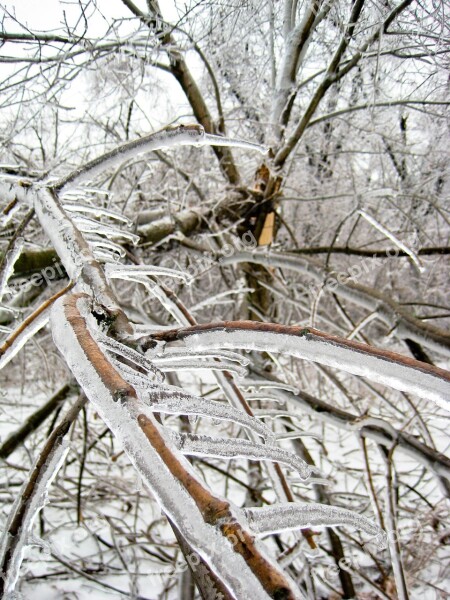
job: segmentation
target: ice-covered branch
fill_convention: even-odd
[[[0,303],[6,291],[8,281],[12,274],[14,269],[14,266],[18,258],[22,251],[24,244],[23,238],[18,238],[13,246],[6,255],[1,269],[0,270]]]
[[[121,279],[125,280],[136,281],[136,276],[138,276],[140,282],[143,276],[166,276],[181,279],[186,282],[189,282],[191,278],[188,274],[181,271],[165,267],[150,265],[107,265],[105,268],[105,272],[108,278]]]
[[[188,124],[162,130],[137,139],[117,147],[85,164],[66,176],[51,184],[55,190],[62,190],[79,185],[81,183],[110,168],[119,166],[129,159],[134,158],[142,154],[174,146],[187,145],[201,146],[201,145],[238,147],[255,150],[266,154],[266,148],[258,144],[254,144],[243,140],[236,140],[206,133],[202,125]]]
[[[182,340],[188,349],[193,351],[220,348],[279,352],[332,367],[385,384],[396,389],[416,394],[428,400],[433,400],[445,409],[450,410],[450,373],[444,370],[402,355],[324,333],[313,328],[291,327],[268,323],[261,323],[250,321],[231,321],[220,323],[213,323],[154,334],[153,339],[167,341]]]
[[[90,401],[119,441],[147,487],[149,487],[165,513],[191,549],[199,555],[226,586],[234,598],[271,598],[283,592],[285,598],[293,600],[301,596],[295,585],[259,547],[243,524],[245,520],[240,510],[226,501],[212,495],[198,478],[188,461],[181,456],[153,417],[147,414],[147,407],[138,399],[135,389],[124,380],[107,359],[95,341],[87,322],[91,318],[90,299],[85,295],[71,295],[53,305],[51,319],[54,341]],[[233,546],[225,536],[239,534],[239,544]]]
[[[4,342],[0,346],[0,369],[10,362],[31,338],[48,323],[51,304],[61,296],[65,294],[73,286],[70,284],[59,291],[47,300],[22,322],[20,326],[8,336]]]
[[[69,449],[69,445],[64,438],[74,420],[86,401],[85,396],[80,396],[76,403],[70,408],[60,423],[53,431],[44,446],[30,473],[15,501],[8,518],[0,545],[0,597],[13,592],[18,576],[23,557],[24,549],[31,531],[35,517],[46,502],[46,494],[65,458]]]
[[[40,188],[35,191],[33,198],[33,204],[38,218],[44,230],[50,239],[70,279],[76,283],[77,288],[87,292],[113,316],[115,320],[114,327],[118,329],[122,328],[130,333],[131,329],[125,318],[123,311],[119,305],[110,287],[103,270],[95,258],[89,245],[73,221],[65,211],[55,193],[47,188]]]
[[[297,407],[301,409],[301,414],[312,415],[322,423],[327,424],[339,429],[353,431],[359,436],[373,440],[378,444],[389,448],[396,442],[399,451],[409,456],[428,469],[438,478],[444,480],[446,491],[450,496],[450,459],[422,442],[414,436],[394,427],[389,423],[379,418],[375,419],[368,417],[360,418],[331,404],[317,398],[301,390],[291,392],[280,388],[277,393],[281,400],[289,404],[293,409]],[[255,385],[262,381],[259,376],[255,381]]]

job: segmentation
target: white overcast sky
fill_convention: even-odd
[[[78,0],[4,0],[0,5],[6,12],[14,14],[18,20],[33,29],[38,29],[47,31],[53,28],[58,28],[64,21],[63,10],[67,15],[74,14],[79,15]],[[120,0],[97,0],[97,6],[103,12],[106,17],[120,18],[131,14],[128,8],[126,8]],[[169,21],[177,21],[177,13],[175,7],[175,0],[163,0],[160,5],[165,19]],[[144,11],[146,7],[145,0],[135,0],[135,4]],[[101,27],[101,21],[97,23],[89,23],[90,26],[95,25]],[[94,34],[101,33],[94,30]]]

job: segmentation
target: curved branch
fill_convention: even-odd
[[[442,407],[450,411],[450,373],[444,370],[402,355],[324,333],[312,328],[304,328],[251,321],[226,321],[221,323],[212,323],[185,328],[166,331],[150,336],[154,339],[168,342],[182,340],[188,349],[202,350],[224,348],[279,352],[336,368],[379,382],[399,390],[416,394],[424,398],[433,400]]]

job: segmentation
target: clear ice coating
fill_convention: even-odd
[[[109,239],[93,234],[94,235],[86,235],[84,236],[86,240],[92,248],[97,249],[105,248],[117,253],[121,258],[125,257],[126,253],[122,246],[116,243]]]
[[[176,357],[180,360],[190,360],[194,358],[206,357],[210,358],[227,359],[235,361],[244,366],[248,366],[250,362],[248,358],[236,352],[224,350],[210,351],[209,350],[194,352],[187,352],[185,348],[165,346],[163,354],[157,356],[157,358],[163,358],[167,357],[169,358]]]
[[[282,463],[299,473],[300,477],[304,480],[309,480],[311,473],[311,469],[309,465],[299,457],[292,453],[272,445],[263,445],[244,439],[214,438],[204,435],[179,434],[171,431],[173,441],[182,453],[188,455],[208,457],[227,458],[245,458],[257,461],[269,461]]]
[[[274,533],[311,527],[331,527],[343,525],[351,526],[363,531],[369,535],[376,536],[375,541],[382,548],[386,547],[387,536],[379,526],[367,518],[355,512],[343,508],[317,503],[300,504],[292,503],[286,503],[267,507],[247,508],[243,509],[252,530],[257,534]]]
[[[238,140],[205,133],[204,128],[197,124],[188,124],[164,129],[124,144],[96,158],[54,183],[55,187],[61,191],[65,191],[78,185],[83,182],[91,180],[98,174],[108,169],[120,167],[126,160],[136,159],[140,156],[155,150],[182,145],[202,146],[200,145],[239,147],[257,151],[265,154],[268,150],[263,146],[242,140]]]
[[[373,227],[379,231],[389,239],[400,249],[404,251],[411,259],[417,267],[420,272],[424,272],[424,268],[419,258],[416,253],[400,240],[391,232],[380,223],[374,218],[365,211],[361,209],[358,212],[366,221],[370,223]]]
[[[145,390],[156,387],[155,386],[154,380],[150,378],[145,374],[138,371],[134,368],[124,363],[119,361],[113,354],[110,354],[109,359],[111,363],[127,382],[138,389]]]

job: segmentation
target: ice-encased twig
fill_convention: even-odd
[[[25,344],[41,329],[46,325],[49,319],[50,312],[47,308],[37,316],[18,333],[18,335],[14,335],[14,341],[10,344],[8,344],[8,338],[5,343],[6,347],[4,351],[0,356],[0,370],[13,359]]]
[[[248,358],[236,352],[227,350],[211,351],[200,351],[193,353],[188,353],[185,348],[182,348],[166,346],[162,354],[158,354],[157,357],[159,359],[167,357],[171,358],[175,357],[179,360],[189,360],[193,358],[206,357],[211,358],[226,359],[237,362],[243,366],[248,366],[250,362]]]
[[[123,247],[109,239],[96,235],[90,235],[88,234],[84,236],[86,240],[93,249],[102,248],[110,249],[113,252],[115,252],[122,258],[126,256],[126,253]]]
[[[220,580],[233,597],[267,599],[273,596],[281,587],[297,600],[301,595],[296,585],[275,563],[249,534],[241,510],[230,503],[215,496],[205,487],[188,461],[174,447],[154,418],[145,414],[146,408],[138,399],[133,388],[117,375],[110,363],[106,361],[93,340],[86,323],[90,313],[90,299],[85,295],[71,295],[55,303],[52,312],[52,332],[55,343],[94,407],[117,438],[145,484],[149,488],[169,519],[176,527],[192,552],[197,553]],[[239,546],[233,546],[227,538],[221,527],[224,520],[231,522],[235,531],[241,536]],[[256,559],[251,565],[247,560],[249,553]],[[123,399],[127,402],[117,402],[118,391]]]
[[[32,473],[38,470],[38,479],[32,490],[32,495],[27,498],[26,493],[31,494],[27,490],[30,484],[29,480],[25,481],[14,503],[7,521],[0,546],[0,565],[2,566],[3,592],[7,594],[13,592],[17,581],[28,536],[31,531],[35,518],[46,502],[47,491],[62,465],[69,450],[69,444],[64,440],[59,444],[55,445],[43,465],[39,464],[41,457],[39,456],[32,468]],[[26,504],[25,509],[21,517],[21,526],[13,539],[9,532],[19,510],[23,510],[24,500]]]
[[[292,254],[262,251],[244,251],[235,253],[229,256],[223,256],[220,261],[221,265],[225,265],[245,262],[264,265],[270,267],[278,267],[298,272],[315,281],[315,289],[324,287],[338,296],[377,314],[377,318],[391,328],[395,328],[394,334],[401,339],[411,339],[445,356],[450,357],[450,335],[441,329],[423,322],[389,296],[369,287],[364,286],[349,279],[343,283],[339,282],[334,273],[323,269],[322,265],[316,261]]]
[[[172,438],[178,449],[184,454],[194,456],[204,456],[222,458],[245,458],[256,461],[269,461],[282,463],[299,473],[300,477],[306,481],[310,478],[312,471],[311,467],[307,463],[297,456],[290,452],[274,446],[264,445],[243,439],[215,438],[204,435],[179,434],[171,431]]]
[[[105,269],[107,277],[112,278],[134,281],[136,281],[135,276],[145,276],[149,275],[160,276],[169,276],[175,278],[181,279],[186,282],[190,281],[190,276],[182,271],[165,267],[150,265],[108,265]]]
[[[382,548],[386,548],[386,533],[372,521],[353,511],[324,504],[314,503],[302,504],[291,503],[287,504],[279,504],[267,507],[247,508],[243,509],[246,515],[252,530],[257,534],[278,533],[308,527],[331,527],[343,525],[352,526],[368,534],[376,537],[374,541]]]
[[[164,381],[164,375],[142,354],[126,345],[116,341],[116,340],[103,334],[98,330],[95,335],[100,345],[109,352],[123,357],[149,373],[151,373],[155,380],[160,382]]]
[[[245,140],[237,139],[205,133],[204,138],[203,144],[214,146],[223,146],[232,147],[255,150],[262,154],[268,154],[268,148],[260,144],[246,141]]]
[[[74,215],[72,218],[80,231],[87,233],[94,233],[108,237],[119,238],[126,240],[135,245],[139,242],[140,238],[139,236],[130,232],[119,229],[115,227],[86,217],[82,217],[78,215]]]
[[[118,371],[122,375],[124,379],[137,389],[142,390],[146,390],[150,388],[155,388],[155,382],[151,379],[145,374],[138,371],[134,368],[124,363],[119,361],[114,355],[110,353],[109,358],[111,363]]]
[[[3,267],[0,273],[0,303],[6,291],[8,281],[12,274],[14,270],[14,266],[22,251],[24,244],[24,239],[20,237],[15,242],[13,246],[7,253],[4,260]]]
[[[391,232],[375,219],[364,210],[360,209],[358,212],[365,220],[389,239],[399,248],[405,252],[411,259],[417,267],[420,272],[424,272],[424,268],[419,258],[416,253],[400,240]]]
[[[154,358],[153,360],[154,364],[163,371],[183,371],[200,370],[202,369],[226,371],[233,373],[239,377],[244,377],[249,371],[244,367],[242,367],[230,361],[213,360],[203,359],[195,360],[195,358],[181,360],[176,358],[164,357],[162,358]]]
[[[133,227],[133,222],[127,217],[115,211],[101,207],[96,206],[92,206],[74,203],[63,202],[64,209],[70,212],[75,213],[85,213],[92,214],[97,217],[105,216],[111,219],[120,221],[124,223],[129,227]]]

